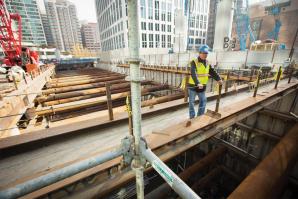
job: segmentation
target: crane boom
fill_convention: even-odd
[[[5,64],[9,66],[18,65],[19,61],[20,61],[21,53],[22,49],[21,48],[22,29],[21,24],[21,16],[18,14],[9,13],[5,4],[4,0],[0,0],[0,44],[6,57],[5,58]],[[18,27],[16,30],[13,30],[13,23],[16,23]]]

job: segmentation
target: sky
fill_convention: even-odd
[[[85,20],[89,22],[97,22],[96,18],[95,5],[95,0],[68,0],[70,1],[74,3],[75,3],[78,14],[78,17],[80,21]],[[39,6],[42,13],[46,12],[45,11],[43,0],[37,0]]]
[[[95,4],[95,0],[69,0],[74,3],[75,3],[77,9],[78,15],[79,20],[87,20],[89,22],[97,22],[96,17]]]

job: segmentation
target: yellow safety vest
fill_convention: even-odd
[[[201,84],[202,84],[206,85],[208,81],[209,77],[209,73],[210,65],[208,65],[205,67],[203,63],[197,61],[199,60],[195,59],[193,60],[195,63],[196,67],[196,71],[198,79],[200,83]],[[189,81],[188,83],[192,85],[195,85],[195,82],[191,76],[189,77]]]

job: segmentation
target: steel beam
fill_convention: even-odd
[[[256,169],[251,172],[248,176],[234,191],[228,198],[231,199],[249,199],[253,198],[256,199],[273,198],[277,197],[276,190],[280,190],[279,183],[283,178],[287,177],[287,174],[295,163],[297,159],[298,155],[298,124],[296,124],[281,140],[274,148],[264,159],[257,167]]]
[[[236,125],[242,129],[249,132],[253,132],[259,134],[270,138],[271,139],[275,140],[279,140],[281,137],[277,135],[275,135],[273,134],[260,129],[255,128],[239,122],[237,122]]]

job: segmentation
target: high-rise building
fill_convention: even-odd
[[[207,43],[207,31],[208,27],[207,26],[208,22],[209,4],[209,0],[191,0],[190,2],[189,0],[188,27],[188,49],[198,49],[198,47],[202,45]]]
[[[19,13],[22,18],[22,41],[25,42],[32,43],[35,45],[45,45],[47,44],[43,27],[41,18],[36,0],[16,0],[18,1],[12,0],[5,0],[6,5],[9,12],[14,13]]]
[[[273,4],[272,6],[272,1],[268,0],[259,1],[259,3],[251,4],[249,8],[250,26],[255,39],[255,40],[259,40],[264,41],[268,39],[273,39],[272,33],[278,33],[277,38],[278,42],[285,45],[285,49],[291,49],[293,45],[297,47],[298,45],[298,39],[295,40],[295,35],[298,28],[298,24],[296,21],[298,17],[298,1],[294,0],[288,0],[276,1],[276,7],[280,8],[280,13],[278,17],[274,17],[272,14]],[[237,51],[239,48],[239,35],[237,35],[236,27],[236,23],[234,20],[233,27],[232,37],[238,40],[236,47]],[[251,35],[247,34],[246,48],[250,49],[250,45],[253,41]],[[275,22],[276,18],[279,18],[281,24],[279,32],[275,26]]]
[[[48,18],[47,14],[41,14],[41,17],[43,26],[46,39],[47,43],[48,46],[50,47],[54,47],[55,45],[51,29]]]
[[[95,52],[100,50],[100,46],[99,31],[97,23],[83,23],[81,27],[82,40],[83,46],[91,51]]]
[[[170,49],[185,51],[187,44],[190,49],[194,49],[199,46],[206,43],[207,37],[208,12],[209,8],[209,0],[194,0],[189,2],[188,0],[138,0],[140,5],[138,14],[139,22],[140,54],[149,54],[168,53]],[[127,4],[125,0],[96,0],[96,10],[99,27],[102,51],[111,51],[128,47],[128,36],[127,13]]]
[[[46,11],[48,18],[51,31],[55,46],[59,49],[63,51],[69,51],[77,44],[82,44],[80,28],[75,5],[73,3],[66,0],[45,0],[45,5]]]
[[[213,48],[214,40],[215,29],[216,17],[217,4],[218,0],[210,0],[209,13],[208,25],[207,36],[207,45],[211,48]]]
[[[140,5],[138,14],[139,28],[140,48],[141,54],[166,53],[173,46],[174,26],[174,8],[172,0],[139,0]],[[127,5],[125,0],[96,0],[96,4],[97,20],[98,20],[102,51],[112,51],[118,49],[128,48],[128,35],[127,12]]]

